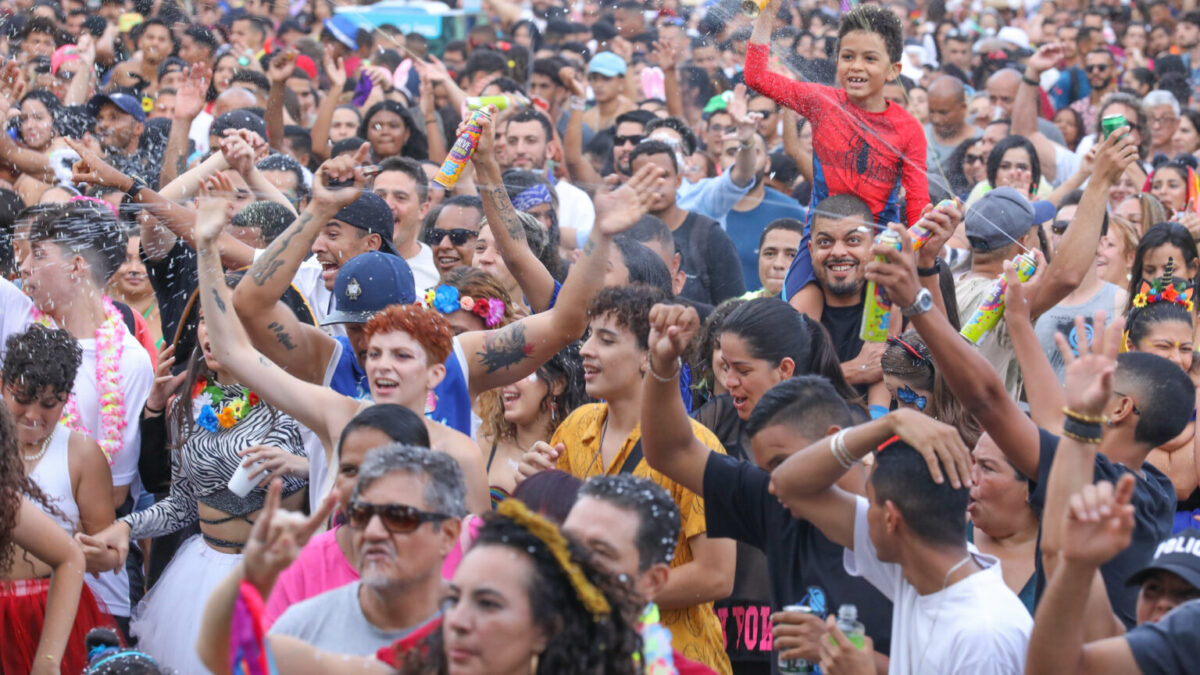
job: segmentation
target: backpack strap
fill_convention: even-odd
[[[643,458],[643,451],[641,437],[637,441],[619,470],[618,474],[632,474]]]

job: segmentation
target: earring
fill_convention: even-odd
[[[540,658],[540,652],[536,652],[531,656],[530,671],[531,675],[535,675],[538,671],[538,669]]]

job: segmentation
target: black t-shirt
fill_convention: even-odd
[[[161,259],[156,261],[148,260],[143,249],[138,252],[147,270],[147,274],[153,288],[159,308],[164,338],[169,345],[173,342],[188,301],[198,283],[197,258],[195,250],[185,244],[182,239],[177,238],[173,248]],[[186,365],[191,354],[181,354],[176,357],[177,364]]]
[[[855,604],[860,616],[879,653],[889,653],[893,604],[865,580],[848,574],[843,563],[844,548],[830,541],[811,523],[793,517],[768,491],[770,474],[755,465],[712,452],[706,464],[704,479],[705,512],[708,536],[732,538],[765,551],[773,607],[776,611],[789,604],[804,604],[818,610],[823,617],[836,612],[841,604]]]
[[[1200,641],[1200,600],[1192,600],[1176,607],[1158,622],[1144,624],[1129,631],[1125,637],[1142,675],[1191,675],[1200,672],[1200,651],[1195,647]]]
[[[863,301],[855,305],[847,307],[839,307],[825,306],[821,318],[821,323],[829,333],[839,362],[849,361],[857,357],[865,342],[860,338],[862,315],[864,308]]]
[[[1124,473],[1132,473],[1136,479],[1132,502],[1135,509],[1135,526],[1131,543],[1126,549],[1100,568],[1111,606],[1117,617],[1129,628],[1136,626],[1136,605],[1139,588],[1135,586],[1126,586],[1125,582],[1132,574],[1149,563],[1159,542],[1171,534],[1177,498],[1173,485],[1167,476],[1147,462],[1142,465],[1143,476],[1097,452],[1095,463],[1093,482],[1102,480],[1116,483]],[[1040,519],[1044,508],[1049,475],[1060,437],[1039,428],[1039,462],[1036,483],[1031,489],[1029,503]],[[1045,575],[1041,564],[1040,535],[1035,561],[1039,575],[1037,593],[1039,601],[1045,587]]]
[[[714,306],[725,300],[746,293],[740,260],[733,242],[714,219],[689,211],[684,221],[673,233],[677,250],[681,253],[681,268],[688,278],[679,296]]]

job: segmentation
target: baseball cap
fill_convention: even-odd
[[[613,52],[601,52],[591,59],[586,70],[588,74],[596,73],[606,77],[614,77],[626,75],[626,64],[624,60]]]
[[[336,14],[331,17],[324,20],[323,25],[335,39],[351,50],[358,50],[357,42],[358,26],[352,19],[344,15]]]
[[[344,207],[335,214],[333,219],[372,233],[378,234],[381,238],[380,251],[397,256],[399,255],[393,244],[393,233],[394,221],[392,213],[384,199],[371,192],[363,192],[355,201]]]
[[[62,64],[79,59],[80,58],[77,47],[71,43],[57,48],[51,57],[51,73],[57,75],[59,69]]]
[[[124,92],[115,91],[107,93],[101,93],[94,96],[87,102],[87,112],[90,117],[95,119],[104,105],[111,103],[123,112],[132,116],[139,122],[145,122],[145,113],[140,99]]]
[[[349,323],[364,323],[374,314],[393,304],[412,304],[416,298],[415,283],[410,267],[402,257],[371,250],[352,258],[338,272],[333,289],[334,311],[328,314],[322,325]]]
[[[215,119],[210,126],[209,135],[223,138],[226,130],[232,129],[237,130],[247,130],[255,133],[265,140],[267,135],[266,124],[262,117],[245,109],[236,109],[225,112]]]
[[[1194,587],[1200,589],[1200,529],[1190,528],[1173,535],[1159,543],[1151,561],[1132,575],[1126,582],[1127,586],[1139,585],[1156,571],[1166,571],[1175,574]]]
[[[966,235],[973,251],[986,252],[1001,248],[1020,240],[1033,227],[1053,218],[1055,214],[1055,206],[1045,201],[1030,203],[1021,193],[1010,187],[999,187],[989,191],[968,210],[964,220]]]

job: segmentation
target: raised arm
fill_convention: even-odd
[[[419,93],[418,102],[423,121],[428,147],[427,155],[433,161],[441,161],[448,153],[445,136],[439,124],[435,106],[435,96],[433,90],[433,84],[427,71],[418,71],[419,81]]]
[[[1137,148],[1129,137],[1127,128],[1115,132],[1097,146],[1095,161],[1095,169],[1074,216],[1056,251],[1056,255],[1048,266],[1045,281],[1039,285],[1031,304],[1031,315],[1034,319],[1055,305],[1077,288],[1093,264],[1108,201],[1108,193],[1127,167],[1137,161]]]
[[[813,178],[813,154],[811,144],[806,147],[801,142],[798,124],[801,119],[797,113],[790,109],[783,109],[784,124],[783,131],[783,142],[784,152],[796,162],[799,173],[811,184]]]
[[[1029,82],[1038,82],[1043,72],[1054,67],[1063,57],[1064,47],[1061,43],[1051,43],[1043,46],[1029,58],[1015,97],[1011,119],[1011,134],[1025,137],[1032,142],[1038,155],[1042,175],[1052,182],[1056,179],[1056,145],[1040,132],[1037,121],[1040,107],[1040,86]]]
[[[95,77],[96,49],[95,40],[89,32],[83,31],[77,41],[77,52],[83,66],[72,79],[63,98],[63,105],[85,105],[89,97],[89,92],[93,90],[93,81]]]
[[[287,80],[295,69],[296,52],[290,49],[273,51],[267,70],[267,75],[270,85],[265,113],[267,140],[271,148],[279,152],[284,152],[284,103],[286,84]]]
[[[529,247],[525,232],[502,181],[502,173],[495,156],[495,128],[492,120],[483,118],[480,122],[482,131],[478,145],[472,157],[480,190],[484,214],[489,224],[498,250],[507,268],[519,285],[534,312],[541,312],[549,308],[554,293],[555,281],[553,277]]]
[[[711,450],[695,437],[679,392],[678,378],[682,367],[681,355],[685,354],[699,327],[698,315],[693,308],[675,304],[659,304],[652,308],[650,314],[650,372],[644,377],[641,416],[642,446],[646,461],[653,468],[685,488],[702,497],[705,469]]]
[[[664,96],[668,114],[683,119],[685,115],[681,90],[679,82],[677,69],[679,54],[673,43],[669,40],[658,40],[653,47],[659,68],[663,71],[664,79]]]
[[[54,520],[23,496],[18,496],[18,510],[15,524],[11,533],[11,541],[52,568],[51,580],[32,673],[36,675],[59,674],[61,661],[71,633],[83,585],[85,562],[83,552]]]
[[[230,167],[239,173],[245,181],[256,199],[269,201],[282,205],[295,216],[296,208],[281,191],[262,174],[255,163],[264,159],[268,152],[267,142],[256,133],[248,130],[228,130],[226,138],[221,141],[221,151]]]
[[[189,134],[192,123],[203,110],[206,104],[205,95],[212,77],[211,69],[206,63],[202,62],[191,66],[184,81],[179,88],[167,143],[162,160],[159,185],[165,187],[186,171],[187,153],[189,146]]]
[[[603,184],[603,180],[584,156],[583,149],[583,118],[586,105],[586,89],[584,83],[578,79],[574,68],[564,67],[558,72],[560,83],[569,91],[568,108],[568,124],[563,140],[564,161],[570,174],[573,184],[593,195]]]
[[[1062,410],[1064,403],[1063,387],[1042,348],[1029,315],[1029,296],[1045,275],[1043,255],[1035,250],[1039,268],[1029,282],[1021,282],[1010,262],[1004,262],[1005,274],[1008,285],[1005,301],[1005,321],[1024,380],[1026,394],[1032,419],[1039,427],[1056,434],[1060,434],[1063,422]]]
[[[774,22],[781,0],[770,0],[757,17],[749,42],[744,72],[746,86],[771,98],[780,104],[792,109],[809,119],[822,107],[836,105],[830,94],[820,95],[825,87],[798,81],[772,71],[768,68],[770,41]]]
[[[911,323],[928,346],[938,371],[942,374],[953,393],[991,436],[1016,468],[1025,476],[1036,477],[1039,459],[1038,428],[1024,414],[1010,397],[1000,377],[976,348],[958,334],[942,313],[930,311],[911,318]],[[899,252],[887,245],[876,245],[872,251],[875,256],[883,256],[887,262],[872,261],[866,268],[867,278],[883,285],[892,301],[903,308],[914,304],[919,287],[911,241],[905,229],[893,223],[891,228],[901,236],[902,248]]]
[[[739,84],[734,87],[734,94],[728,105],[727,109],[737,126],[736,139],[738,143],[738,150],[733,167],[730,170],[730,176],[734,184],[740,187],[750,185],[755,179],[755,135],[758,119],[758,113],[748,113],[747,108],[748,104],[745,85]]]
[[[602,286],[609,262],[613,238],[630,227],[646,213],[656,190],[663,187],[663,170],[646,164],[623,186],[612,192],[598,194],[596,198],[597,220],[577,262],[570,272],[553,309],[526,318],[498,330],[463,333],[458,338],[468,361],[471,398],[486,390],[507,385],[529,375],[569,343],[579,338],[587,328],[586,307]]]
[[[199,200],[197,226],[199,290],[206,325],[215,356],[242,385],[256,392],[262,399],[295,419],[318,435],[327,451],[332,447],[334,437],[344,421],[352,416],[357,408],[356,402],[320,385],[305,382],[286,372],[253,349],[244,329],[232,310],[232,292],[226,285],[215,245],[216,238],[227,223],[229,204],[224,198],[206,196]],[[347,172],[355,177],[355,187],[344,190],[360,190],[365,181],[360,170],[343,167],[332,172],[333,179],[338,180]]]
[[[329,134],[333,113],[340,104],[344,88],[347,78],[344,67],[344,62],[340,59],[334,60],[332,56],[332,47],[327,47],[324,54],[323,67],[325,73],[330,82],[330,88],[318,107],[318,113],[312,128],[312,143],[313,153],[322,159],[329,158],[331,147],[329,140]]]

